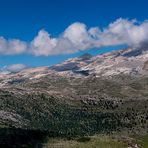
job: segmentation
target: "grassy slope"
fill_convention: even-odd
[[[49,131],[49,137],[67,137],[69,138],[78,136],[91,135],[103,133],[124,132],[128,134],[135,133],[147,134],[148,126],[148,98],[147,100],[148,94],[148,78],[144,77],[135,78],[133,77],[119,76],[121,77],[115,77],[112,79],[102,79],[93,77],[84,79],[78,79],[70,78],[72,79],[46,77],[34,82],[27,82],[10,85],[10,87],[0,90],[0,109],[9,112],[14,112],[22,117],[21,122],[21,126],[17,123],[7,120],[0,119],[0,123],[1,127],[16,127],[45,130]],[[74,141],[70,141],[77,145],[84,146],[90,143],[92,145],[97,143],[101,143],[106,144],[102,141],[97,139],[93,139],[86,144]],[[109,141],[109,145],[111,145],[112,141]],[[113,141],[115,146],[116,141]]]
[[[97,148],[95,147],[102,148],[126,148],[127,146],[127,144],[122,142],[120,142],[116,140],[114,140],[109,137],[101,136],[103,137],[91,137],[90,141],[80,142],[77,140],[71,140],[55,139],[52,140],[51,138],[44,146],[46,147],[46,146],[48,147],[49,146],[53,147],[51,146],[55,147],[58,146],[56,147],[60,146],[66,148]]]
[[[79,138],[71,140],[62,139],[58,138],[49,138],[47,142],[48,143],[43,144],[43,148],[46,147],[56,147],[60,146],[66,148],[122,148],[133,147],[137,145],[138,147],[143,148],[147,148],[148,146],[148,136],[140,136],[132,138],[127,136],[128,137],[123,137],[120,135],[116,136],[116,138],[111,135],[98,135],[96,136]]]

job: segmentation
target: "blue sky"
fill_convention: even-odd
[[[82,24],[77,24],[73,27],[81,27],[83,31],[84,23],[87,27],[89,29],[96,26],[102,29],[107,27],[110,23],[114,22],[119,18],[127,19],[131,21],[132,19],[136,19],[140,22],[144,21],[148,18],[147,7],[147,0],[104,0],[12,0],[0,0],[0,35],[8,42],[14,39],[17,39],[22,42],[24,42],[28,49],[28,44],[33,41],[35,37],[39,36],[38,32],[43,29],[46,31],[40,36],[48,36],[46,33],[50,34],[53,38],[60,40],[63,39],[62,35],[65,29],[72,24],[76,22],[81,22]],[[24,49],[26,52],[25,46],[21,44],[22,51],[17,53],[12,54],[14,49],[10,52],[12,44],[6,43],[6,46],[10,46],[8,50],[8,54],[3,53],[4,51],[0,52],[0,67],[6,66],[8,65],[21,63],[30,66],[36,66],[51,65],[62,61],[68,58],[78,56],[84,53],[89,52],[93,54],[97,54],[115,49],[121,48],[125,42],[119,42],[118,46],[115,44],[106,44],[102,48],[102,43],[95,43],[95,46],[89,46],[85,47],[82,44],[83,51],[80,51],[80,45],[77,46],[73,45],[69,47],[77,48],[72,52],[62,51],[62,55],[58,50],[57,54],[53,54],[47,53],[39,54],[33,49],[32,54],[24,52]],[[37,48],[35,43],[33,43],[33,48]],[[50,44],[54,44],[54,41]]]

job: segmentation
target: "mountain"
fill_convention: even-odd
[[[148,73],[147,67],[148,59],[148,49],[145,47],[136,49],[130,48],[125,49],[109,52],[104,54],[96,55],[98,56],[93,56],[87,53],[79,57],[75,58],[69,59],[59,64],[49,67],[45,67],[33,68],[25,69],[18,73],[10,73],[12,74],[1,72],[0,74],[0,78],[4,78],[6,77],[8,82],[8,78],[13,78],[14,80],[16,76],[17,77],[25,79],[34,79],[46,76],[47,75],[53,74],[63,76],[72,76],[77,77],[94,75],[98,77],[104,77],[113,76],[121,74],[134,75],[147,75]]]
[[[71,74],[82,74],[79,72],[83,72],[85,71],[89,74],[95,75],[99,77],[106,76],[112,76],[121,74],[136,75],[147,75],[148,73],[146,67],[148,55],[148,51],[144,48],[145,49],[137,49],[127,48],[129,49],[118,50],[120,51],[115,51],[99,55],[93,57],[89,56],[90,57],[85,60],[81,59],[81,57],[68,60],[60,64],[56,65],[55,65],[53,69],[58,72],[59,72],[58,68],[64,67],[64,69],[62,69],[59,71],[70,75]]]
[[[134,133],[147,134],[148,128],[148,75],[147,77],[148,69],[148,53],[146,49],[136,49],[129,48],[94,56],[86,54],[76,58],[69,59],[59,64],[49,67],[28,68],[16,73],[0,73],[0,130],[5,128],[15,137],[12,133],[12,130],[16,135],[19,130],[26,134],[24,130],[29,130],[29,133],[35,133],[31,130],[44,131],[48,136],[55,137],[69,137],[69,138],[77,136],[94,135],[94,134],[120,132],[120,134],[126,133],[130,135]],[[17,128],[17,133],[13,131]]]

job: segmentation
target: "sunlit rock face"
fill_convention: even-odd
[[[79,57],[69,59],[59,64],[54,65],[50,67],[46,67],[30,68],[22,70],[19,72],[1,71],[0,73],[1,85],[6,83],[7,82],[12,79],[21,78],[24,80],[32,80],[37,79],[50,75],[55,75],[67,77],[71,76],[76,77],[87,77],[91,75],[99,77],[108,77],[121,74],[132,75],[147,75],[148,73],[148,48],[144,46],[145,47],[137,48],[129,48],[116,51],[109,52],[101,55],[93,56],[87,53]]]

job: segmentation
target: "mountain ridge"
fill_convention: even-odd
[[[0,86],[4,86],[6,83],[6,85],[12,81],[15,83],[28,80],[33,80],[52,75],[60,76],[65,77],[87,77],[91,76],[100,77],[111,77],[123,74],[132,76],[147,76],[148,74],[147,66],[148,52],[146,47],[145,46],[144,50],[140,48],[138,49],[129,48],[117,50],[94,56],[91,55],[87,53],[78,57],[69,59],[59,64],[54,65],[49,67],[49,66],[40,67],[34,68],[29,68],[19,71],[21,72],[4,73],[0,73],[0,79],[1,83]]]

